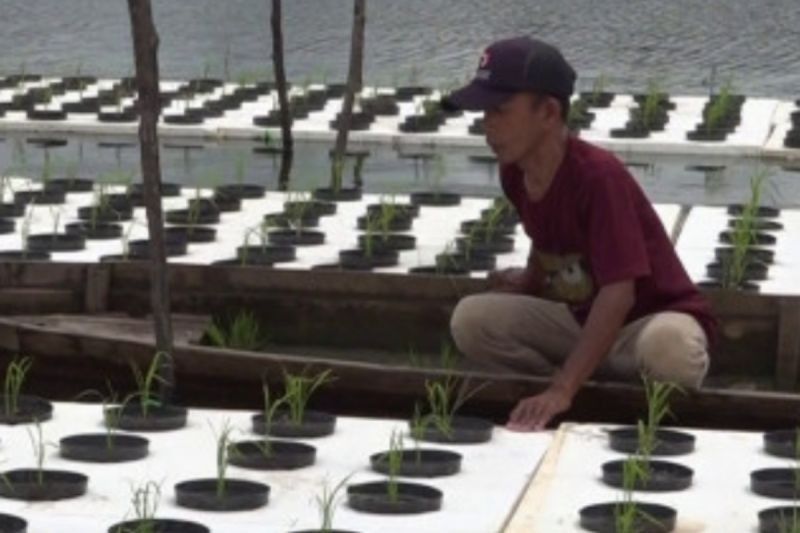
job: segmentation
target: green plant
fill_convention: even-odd
[[[219,499],[225,498],[226,493],[227,484],[225,476],[229,462],[229,457],[228,452],[231,441],[230,436],[233,430],[228,419],[223,424],[220,431],[216,436],[217,445],[216,450],[216,464],[217,468],[216,485],[216,497]]]
[[[306,215],[310,210],[312,205],[310,200],[306,194],[302,193],[289,193],[285,208],[286,218],[290,227],[295,229],[297,236],[301,235],[304,225],[303,221]]]
[[[705,112],[705,126],[707,131],[712,131],[719,128],[724,118],[728,116],[732,109],[734,103],[732,93],[732,83],[729,79],[721,88],[715,99],[712,100]]]
[[[643,376],[643,383],[647,404],[647,421],[639,420],[637,424],[638,440],[638,453],[646,463],[657,445],[656,434],[665,418],[671,415],[669,404],[669,397],[675,391],[683,391],[680,387],[673,383],[657,381]]]
[[[266,343],[267,337],[254,313],[243,309],[227,325],[221,322],[213,321],[206,331],[206,335],[212,345],[227,348],[254,351],[261,349]]]
[[[160,485],[150,480],[142,486],[132,490],[132,502],[134,513],[137,521],[135,526],[119,527],[114,533],[156,533],[156,526],[155,517],[161,494],[161,489]]]
[[[747,268],[751,260],[748,253],[756,238],[756,224],[758,212],[761,202],[763,183],[767,176],[766,171],[759,171],[750,178],[750,197],[747,203],[743,206],[741,214],[736,220],[730,235],[732,250],[731,254],[722,260],[722,288],[736,289],[740,287],[744,279]]]
[[[452,436],[453,428],[453,419],[465,403],[487,385],[486,383],[470,388],[468,379],[459,380],[453,373],[455,362],[454,352],[449,343],[444,343],[442,351],[442,359],[446,374],[438,380],[432,380],[426,379],[425,384],[428,413],[420,418],[419,423],[427,426],[432,425],[448,438]]]
[[[162,403],[154,389],[156,385],[165,383],[164,379],[159,375],[159,368],[164,364],[168,364],[169,353],[159,351],[155,353],[145,373],[136,365],[131,363],[131,368],[138,389],[128,397],[137,400],[143,417],[147,418],[150,408],[155,407],[160,407]]]
[[[343,157],[334,157],[331,163],[331,187],[333,191],[337,194],[341,191],[342,185],[345,162]]]
[[[385,456],[388,467],[387,495],[390,502],[397,503],[399,499],[399,488],[397,479],[399,475],[402,464],[403,454],[403,440],[402,433],[393,430],[390,439],[390,446],[388,451]]]
[[[322,493],[314,497],[319,510],[321,521],[320,532],[331,532],[333,529],[333,517],[340,500],[339,495],[341,491],[352,476],[352,474],[344,478],[331,489],[326,481],[323,485]]]
[[[652,129],[656,124],[663,110],[662,108],[665,96],[657,81],[651,81],[648,85],[648,89],[644,101],[641,106],[641,118],[643,126],[647,129]]]
[[[615,527],[615,533],[635,533],[640,530],[639,523],[643,520],[656,522],[652,517],[642,511],[633,499],[633,494],[635,487],[641,483],[646,482],[649,472],[644,463],[641,459],[631,455],[623,464],[623,493],[622,500],[616,504],[614,509]]]
[[[597,102],[599,99],[602,93],[604,93],[609,83],[609,78],[605,74],[601,73],[594,81],[592,86],[591,97],[591,102]]]
[[[237,156],[235,163],[235,175],[236,183],[240,185],[244,183],[244,178],[246,170],[247,164],[247,156],[245,152],[240,152]]]
[[[21,234],[22,250],[23,259],[27,257],[28,249],[29,247],[28,240],[30,233],[30,229],[32,224],[35,205],[33,201],[31,201],[28,206],[20,231]]]
[[[17,414],[19,407],[19,400],[21,389],[24,383],[32,365],[32,359],[28,357],[14,358],[7,367],[5,375],[4,384],[5,412],[6,416],[12,416]]]
[[[35,433],[28,428],[26,429],[33,451],[34,456],[36,463],[36,481],[39,486],[43,485],[44,481],[44,467],[45,455],[47,444],[44,440],[41,425],[38,419],[35,422]]]
[[[327,369],[319,373],[313,375],[307,376],[304,370],[301,374],[292,374],[284,370],[283,374],[284,382],[284,395],[277,401],[287,406],[289,417],[289,421],[293,424],[297,425],[302,424],[307,405],[311,397],[318,388],[335,380],[330,369]]]

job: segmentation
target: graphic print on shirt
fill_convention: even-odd
[[[543,290],[542,294],[544,298],[573,305],[586,303],[591,299],[594,293],[594,283],[588,272],[588,265],[582,256],[576,253],[572,254],[559,255],[536,251],[534,255],[534,269],[542,274],[543,284]]]

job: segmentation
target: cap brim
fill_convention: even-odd
[[[501,105],[513,96],[513,92],[499,90],[487,87],[486,84],[474,79],[470,84],[460,89],[453,92],[442,100],[442,105],[445,110],[453,110],[484,111]]]

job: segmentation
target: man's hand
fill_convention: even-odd
[[[517,405],[511,413],[506,428],[513,431],[538,431],[543,430],[549,421],[555,416],[565,411],[570,407],[572,399],[567,390],[557,386],[552,386],[543,392],[537,395],[525,398],[519,401]]]
[[[491,290],[501,292],[522,293],[526,293],[530,291],[532,284],[532,280],[530,274],[526,268],[505,268],[507,269],[490,271],[487,278],[489,282]]]

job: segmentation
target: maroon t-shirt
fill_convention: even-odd
[[[661,222],[641,188],[622,163],[612,153],[571,136],[568,140],[565,157],[544,197],[538,203],[529,200],[525,189],[523,172],[515,165],[501,167],[501,184],[506,195],[517,209],[526,232],[534,243],[533,268],[543,279],[542,297],[567,303],[580,324],[584,324],[600,287],[628,279],[635,280],[636,302],[626,318],[626,323],[654,313],[665,311],[685,312],[695,317],[703,328],[710,343],[714,341],[716,326],[709,304],[687,275]]]

